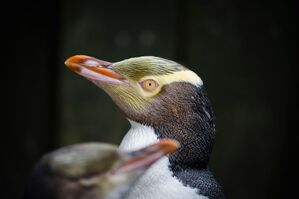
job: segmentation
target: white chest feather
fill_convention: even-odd
[[[143,175],[132,189],[125,199],[188,199],[205,199],[206,197],[198,195],[196,189],[189,187],[187,187],[180,183],[178,179],[174,177],[168,167],[169,163],[169,160],[166,156],[156,163]],[[120,145],[120,150],[127,151],[135,150],[150,145],[158,140],[153,128],[137,123],[133,121],[130,121],[131,125],[131,129],[127,133],[123,139]]]

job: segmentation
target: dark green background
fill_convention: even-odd
[[[106,94],[91,83],[67,69],[63,63],[66,58],[75,54],[87,54],[112,62],[135,56],[154,55],[177,61],[187,66],[199,74],[208,90],[216,117],[217,139],[210,162],[210,166],[218,180],[223,186],[228,198],[285,198],[289,196],[295,182],[298,166],[295,161],[298,157],[298,121],[297,108],[298,92],[297,53],[295,49],[298,36],[296,32],[298,7],[290,1],[235,1],[209,0],[123,1],[95,1],[48,0],[42,1],[29,0],[25,1],[10,1],[6,6],[2,5],[2,48],[4,52],[1,62],[2,86],[2,114],[4,118],[1,133],[1,198],[20,198],[24,182],[34,164],[44,153],[64,145],[88,141],[104,141],[118,144],[129,127],[128,123]]]

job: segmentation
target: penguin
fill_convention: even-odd
[[[23,199],[122,199],[134,184],[137,179],[155,162],[164,156],[174,151],[179,147],[179,143],[174,140],[165,139],[141,149],[129,152],[120,152],[117,146],[110,144],[97,142],[76,144],[60,148],[44,155],[36,165],[29,179],[24,192]]]
[[[180,199],[184,198],[193,199],[207,198],[214,199],[225,198],[224,191],[209,169],[208,164],[214,143],[215,135],[214,115],[206,90],[200,77],[188,68],[176,62],[155,56],[146,56],[136,57],[113,63],[85,55],[76,55],[67,59],[65,63],[68,68],[91,81],[106,92],[125,115],[131,125],[130,129],[125,135],[120,145],[120,149],[124,151],[134,150],[148,145],[158,140],[166,138],[177,140],[181,145],[180,149],[168,157],[163,158],[152,166],[145,175],[140,178],[128,195],[125,199]]]

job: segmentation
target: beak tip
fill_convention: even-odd
[[[76,56],[72,56],[65,60],[64,64],[70,69],[75,72],[80,72],[81,70],[81,68],[79,64],[77,63],[80,63],[81,60],[88,56],[80,55],[74,55]]]
[[[164,139],[160,140],[160,145],[163,146],[163,147],[165,154],[169,154],[175,151],[180,147],[180,143],[177,141],[173,139]]]
[[[68,68],[70,63],[69,60],[69,59],[67,59],[64,63]]]

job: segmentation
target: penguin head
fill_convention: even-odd
[[[117,199],[121,198],[127,193],[134,183],[152,164],[165,155],[171,153],[177,149],[179,145],[175,140],[161,140],[160,141],[147,147],[131,152],[120,152],[117,146],[103,143],[86,143],[73,145],[61,148],[45,155],[41,159],[37,164],[30,179],[24,195],[24,199],[28,198],[35,199],[39,198],[52,199],[62,199],[66,198],[81,199]]]
[[[194,97],[192,92],[202,85],[202,81],[194,72],[175,62],[162,58],[150,56],[146,56],[127,59],[116,63],[111,63],[99,60],[88,56],[78,55],[70,58],[65,62],[68,67],[91,81],[101,88],[106,91],[125,114],[127,118],[148,125],[153,125],[158,122],[162,122],[169,117],[164,117],[165,114],[174,115],[170,118],[183,116],[179,111],[186,111],[187,109],[183,110],[178,106],[188,106]]]

